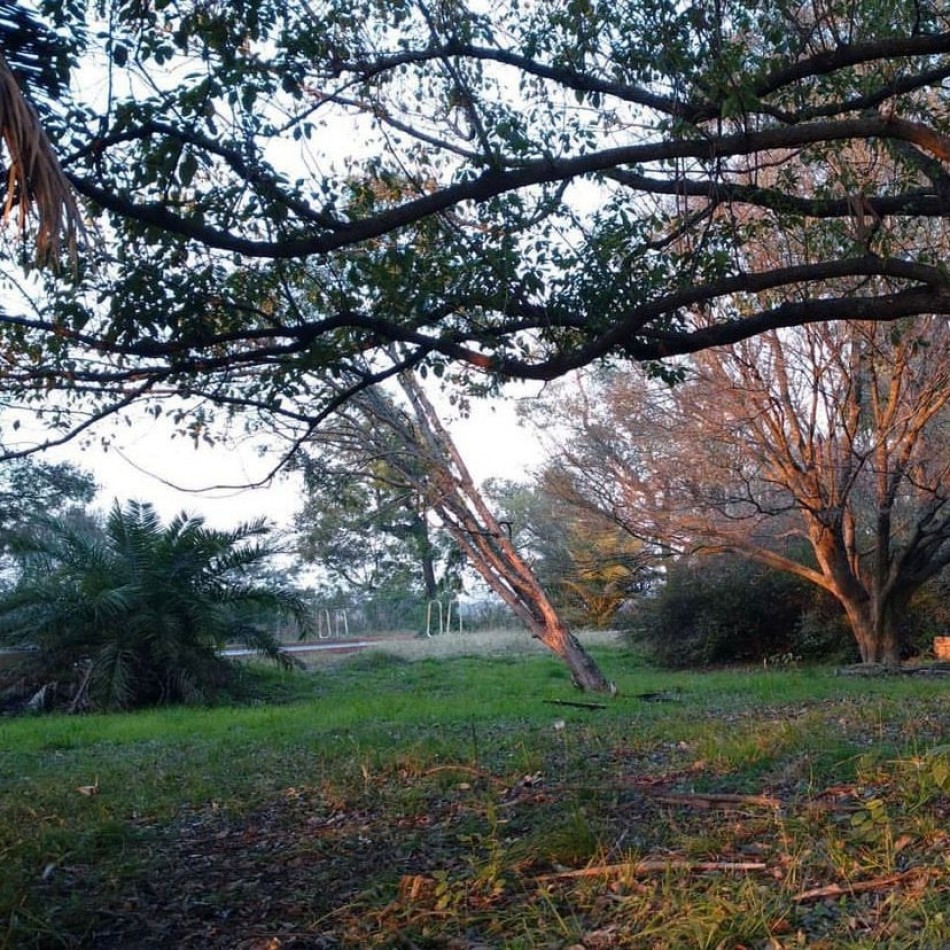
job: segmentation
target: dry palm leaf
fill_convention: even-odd
[[[42,263],[54,263],[59,259],[64,242],[71,256],[75,256],[78,237],[83,230],[79,209],[72,190],[36,113],[25,97],[15,77],[4,59],[0,55],[0,131],[9,159],[2,213],[2,221],[14,220],[20,235],[25,234],[31,212],[35,213],[38,225],[35,242],[38,261]]]

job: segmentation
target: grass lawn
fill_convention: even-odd
[[[769,670],[683,674],[651,671],[622,649],[596,652],[622,694],[596,710],[563,704],[588,700],[572,690],[561,664],[544,655],[421,659],[365,654],[305,673],[265,675],[270,702],[211,709],[180,709],[124,715],[7,719],[0,722],[0,947],[190,948],[419,947],[727,948],[950,947],[950,681],[939,677],[837,678],[832,670]]]

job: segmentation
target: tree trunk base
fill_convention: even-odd
[[[573,634],[563,627],[546,627],[535,632],[535,636],[549,649],[565,662],[570,672],[573,684],[582,691],[616,695],[618,691],[615,685],[605,677],[596,662],[587,652]]]

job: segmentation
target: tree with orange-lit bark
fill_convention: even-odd
[[[566,624],[529,563],[514,542],[509,524],[503,524],[475,483],[455,443],[419,382],[410,373],[398,376],[397,397],[377,387],[354,396],[321,431],[317,452],[346,455],[351,465],[362,459],[365,466],[385,464],[390,482],[397,480],[420,499],[425,513],[430,513],[489,587],[527,627],[528,631],[566,664],[577,687],[595,692],[612,692],[614,688]]]
[[[670,552],[734,552],[805,579],[835,596],[845,611],[863,661],[896,664],[900,656],[899,628],[912,596],[950,563],[950,326],[944,318],[934,317],[885,325],[851,322],[771,332],[731,348],[713,349],[696,356],[685,370],[682,384],[661,391],[643,378],[617,372],[586,398],[567,393],[559,404],[561,417],[571,419],[556,465],[581,495],[641,537],[652,540]]]

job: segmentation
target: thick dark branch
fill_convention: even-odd
[[[868,116],[836,122],[810,124],[731,135],[716,139],[663,141],[604,150],[571,158],[538,160],[516,169],[486,171],[479,176],[407,202],[372,217],[342,225],[327,233],[278,241],[257,241],[186,218],[160,203],[143,204],[103,188],[86,179],[71,175],[71,181],[81,194],[118,215],[180,235],[212,247],[254,257],[285,259],[322,255],[400,230],[469,201],[478,203],[535,185],[565,181],[577,177],[605,172],[618,166],[684,159],[712,161],[726,157],[856,139],[884,138],[911,142],[942,161],[950,161],[950,139],[923,125],[891,117]]]
[[[889,80],[878,88],[867,93],[837,102],[832,102],[803,109],[791,115],[783,114],[784,121],[813,121],[851,113],[859,113],[869,110],[876,110],[881,106],[898,98],[929,87],[939,88],[950,75],[950,66],[943,65],[933,69]]]
[[[701,123],[721,115],[721,104],[710,100],[686,101],[653,93],[639,86],[601,78],[566,67],[543,63],[513,51],[451,41],[446,44],[384,57],[374,62],[351,62],[338,64],[340,71],[350,71],[366,81],[401,66],[422,64],[451,57],[463,57],[502,64],[574,91],[596,93],[654,110],[661,114],[681,119],[689,123]],[[925,57],[950,52],[950,33],[889,38],[869,43],[852,44],[777,66],[752,86],[755,96],[762,99],[803,80],[827,75],[854,66],[899,58]],[[948,73],[947,68],[937,68],[918,75],[902,77],[877,91],[855,100],[826,106],[797,116],[798,120],[829,116],[876,106],[892,97],[940,82]]]
[[[833,50],[822,52],[802,60],[780,66],[770,72],[754,86],[756,96],[763,98],[804,79],[829,75],[847,68],[882,61],[892,62],[900,58],[926,57],[950,52],[950,33],[922,34],[904,37],[891,37],[866,43],[843,45]]]
[[[944,313],[950,305],[950,281],[940,269],[915,263],[867,255],[857,258],[786,267],[759,273],[739,275],[710,284],[698,285],[632,308],[628,313],[615,319],[611,327],[587,344],[568,353],[535,363],[501,358],[488,364],[492,370],[511,377],[550,380],[619,350],[638,360],[655,360],[699,351],[705,347],[733,343],[773,328],[832,319],[860,319],[885,320],[931,312]],[[682,332],[649,330],[652,321],[711,303],[734,294],[754,294],[780,288],[861,276],[887,277],[927,284],[928,289],[918,289],[887,297],[862,298],[847,295],[799,304],[787,304],[743,319]],[[552,318],[547,325],[558,325]],[[897,309],[889,314],[889,305]]]
[[[492,49],[461,43],[450,43],[446,49],[447,54],[492,61],[512,67],[524,73],[552,81],[565,88],[580,92],[597,93],[630,103],[646,107],[666,115],[690,120],[715,107],[708,104],[690,104],[670,97],[658,95],[640,87],[625,83],[601,79],[569,68],[540,63],[525,56],[506,50]]]
[[[886,322],[908,317],[929,314],[950,314],[950,288],[908,290],[893,294],[870,297],[848,297],[813,299],[784,304],[737,321],[715,325],[684,333],[649,332],[643,335],[652,338],[651,342],[630,344],[630,354],[637,360],[645,361],[662,359],[667,356],[695,353],[711,347],[730,345],[768,331],[780,328],[847,319]]]
[[[700,181],[685,179],[661,179],[614,168],[604,176],[637,192],[663,195],[704,199],[714,204],[745,204],[770,210],[782,215],[791,215],[821,219],[848,218],[854,215],[853,199],[846,197],[837,199],[809,198],[775,189],[730,183],[725,181]],[[864,195],[867,203],[879,217],[897,216],[942,217],[950,213],[950,195],[917,189],[898,195]],[[941,167],[939,162],[931,159],[928,168]]]
[[[302,220],[331,230],[341,226],[346,222],[314,209],[304,201],[288,192],[285,183],[269,169],[252,160],[238,149],[227,145],[219,139],[213,139],[195,129],[154,120],[150,120],[134,127],[95,139],[86,151],[94,150],[98,153],[116,144],[162,136],[220,158],[230,167],[240,179],[255,189],[268,200],[281,203],[291,210]]]

